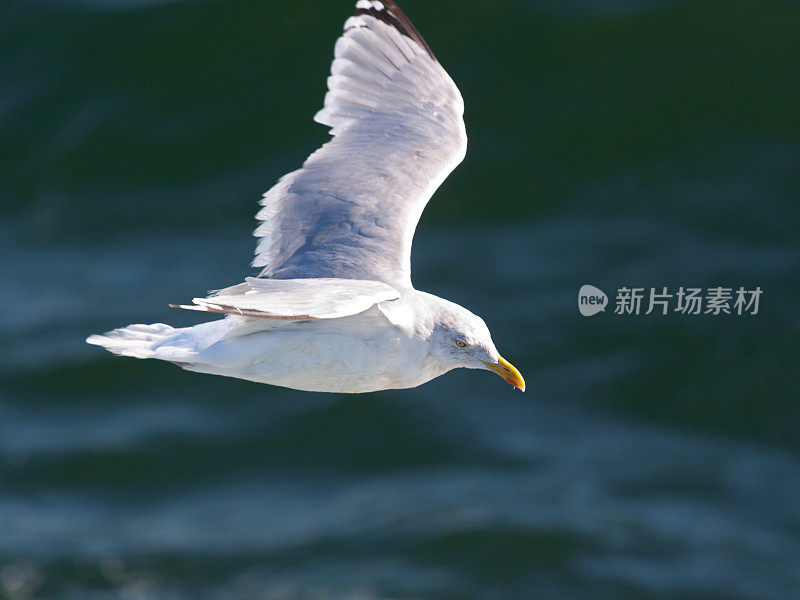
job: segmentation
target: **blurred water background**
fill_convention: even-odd
[[[0,591],[2,599],[383,599],[636,598],[766,600],[800,599],[800,385],[798,379],[800,316],[800,3],[793,1],[405,1],[404,7],[464,93],[470,153],[429,205],[417,234],[413,259],[416,286],[454,300],[485,316],[499,348],[526,376],[529,391],[522,396],[487,373],[456,371],[418,389],[357,396],[309,394],[182,371],[171,365],[117,358],[83,343],[86,335],[134,322],[188,324],[202,320],[166,306],[242,280],[253,251],[253,218],[260,194],[327,138],[311,117],[321,105],[333,44],[352,8],[349,1],[6,1],[0,4]],[[762,287],[758,316],[579,316],[576,291],[588,282],[612,295],[621,286]]]

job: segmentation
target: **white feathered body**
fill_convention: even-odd
[[[428,341],[431,331],[428,322],[414,322],[412,315],[418,305],[434,297],[410,289],[404,297],[376,305],[359,314],[338,318],[298,320],[268,319],[236,315],[186,328],[175,329],[165,324],[133,325],[90,338],[90,343],[98,344],[117,354],[139,358],[153,358],[172,362],[189,371],[227,376],[306,391],[353,393],[415,387],[446,372],[452,367],[431,355]],[[386,317],[391,314],[394,324]]]

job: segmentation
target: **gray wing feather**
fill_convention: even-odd
[[[463,120],[463,101],[457,87],[437,61],[414,28],[393,2],[358,0],[356,15],[346,21],[344,33],[337,41],[323,109],[315,116],[315,120],[330,127],[333,138],[308,158],[302,168],[286,175],[264,195],[257,218],[263,223],[254,231],[259,240],[253,265],[264,267],[261,276],[279,279],[338,278],[381,281],[397,287],[411,287],[410,256],[412,237],[421,213],[435,190],[466,154],[466,137]]]
[[[247,278],[246,282],[217,292],[205,298],[193,298],[194,305],[170,305],[175,307],[206,312],[275,319],[328,319],[346,317],[364,312],[376,304],[398,299],[399,292],[383,282],[346,279],[279,279]]]

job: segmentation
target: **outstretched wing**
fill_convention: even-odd
[[[363,281],[348,279],[279,279],[247,278],[245,283],[221,290],[205,298],[193,298],[193,305],[169,305],[174,307],[206,312],[264,318],[298,320],[339,318],[358,314],[367,310],[376,304],[398,299],[400,295],[392,286],[376,281]]]
[[[336,278],[382,281],[398,288],[411,287],[410,256],[413,234],[423,209],[436,189],[466,154],[466,137],[463,119],[463,101],[455,84],[438,62],[419,33],[395,3],[389,0],[358,0],[355,15],[346,21],[343,35],[337,40],[323,109],[315,116],[315,120],[331,127],[332,139],[309,157],[302,168],[286,175],[264,195],[257,218],[263,222],[254,233],[260,238],[253,265],[265,267],[260,275],[277,279]]]

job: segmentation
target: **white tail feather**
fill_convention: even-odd
[[[139,358],[162,358],[154,352],[158,346],[178,330],[166,324],[158,323],[156,324],[134,324],[126,327],[113,330],[104,334],[97,334],[89,336],[85,342],[91,344],[101,346],[115,354]]]

